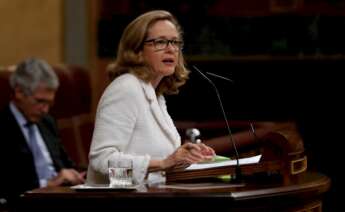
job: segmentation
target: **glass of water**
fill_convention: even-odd
[[[133,169],[133,163],[131,159],[129,158],[121,157],[117,157],[115,158],[111,158],[108,162],[108,166],[109,180],[110,182],[109,187],[128,187],[133,185],[132,177]]]

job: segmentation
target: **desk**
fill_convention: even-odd
[[[219,183],[211,183],[215,187],[187,190],[155,186],[145,186],[143,190],[133,191],[76,191],[68,187],[46,188],[38,189],[25,193],[21,198],[20,211],[109,211],[134,209],[142,211],[158,211],[185,210],[189,209],[201,211],[213,211],[217,208],[221,208],[225,211],[296,211],[307,208],[311,211],[321,211],[322,201],[323,194],[330,188],[330,180],[328,177],[318,173],[306,172],[292,182],[284,182],[279,178],[272,177],[263,179],[250,179],[241,185],[218,187]]]

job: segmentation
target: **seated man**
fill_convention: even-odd
[[[9,105],[0,112],[0,162],[1,166],[0,183],[0,199],[3,204],[7,202],[10,206],[19,196],[23,192],[39,187],[80,184],[84,182],[85,173],[80,173],[73,169],[73,163],[68,157],[59,141],[56,125],[53,118],[47,114],[54,101],[56,91],[59,85],[58,77],[53,70],[45,61],[37,59],[28,59],[19,64],[14,72],[10,77],[10,84],[13,91]]]

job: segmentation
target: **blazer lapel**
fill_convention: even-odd
[[[8,120],[7,122],[10,127],[8,128],[12,130],[13,130],[12,137],[7,139],[14,141],[18,146],[20,151],[25,154],[30,154],[32,158],[32,154],[30,148],[27,143],[24,135],[21,130],[21,129],[16,120],[9,107],[7,107],[6,110],[6,114],[8,114]]]
[[[52,160],[53,162],[53,164],[56,170],[60,170],[63,166],[64,167],[59,155],[59,147],[58,145],[59,141],[57,137],[52,135],[52,134],[50,131],[42,121],[42,119],[37,125],[41,134],[43,141],[45,144]]]
[[[166,110],[165,101],[163,96],[161,96],[157,99],[155,91],[151,84],[140,81],[147,99],[150,105],[150,109],[156,120],[159,124],[163,131],[166,133],[174,147],[176,148],[181,145],[181,140],[177,130],[172,121],[169,115],[164,111]]]

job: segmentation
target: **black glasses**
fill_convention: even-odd
[[[150,39],[143,42],[146,43],[152,43],[155,49],[158,50],[162,50],[167,48],[170,43],[172,47],[177,50],[182,50],[183,46],[183,41],[175,40],[171,40],[160,38],[156,38],[158,39]]]
[[[32,96],[28,96],[31,97],[31,100],[34,105],[48,106],[50,107],[54,105],[54,101],[49,99],[40,98],[30,95]]]

